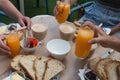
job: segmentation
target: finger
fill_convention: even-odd
[[[1,35],[0,38],[2,40],[4,40],[6,37],[6,35]]]
[[[97,33],[101,36],[106,36],[107,35],[102,29],[95,25],[94,27]]]
[[[106,33],[100,28],[91,22],[90,21],[86,21],[85,23],[84,21],[83,27],[87,26],[93,30],[95,31],[93,32],[98,32],[96,33],[102,36],[106,35]]]
[[[0,41],[0,47],[8,51],[10,51],[10,49],[1,39]]]
[[[20,28],[16,30],[19,31],[23,30],[27,28],[26,26],[22,26],[24,27],[20,27]]]
[[[57,16],[58,14],[58,5],[62,2],[58,1],[57,1],[54,11],[54,15]]]
[[[91,44],[99,43],[101,40],[101,38],[94,38],[90,40],[89,39],[88,43]]]
[[[10,55],[12,53],[8,50],[6,50],[0,47],[0,51],[4,54],[2,55]]]
[[[26,22],[25,23],[27,24],[27,28],[30,29],[31,27],[32,20],[31,22],[30,18],[27,17],[25,18]]]
[[[93,30],[94,30],[95,23],[94,25],[93,23],[89,21],[85,21],[82,26],[82,27],[86,27],[87,26]]]
[[[21,20],[19,21],[20,25],[21,26],[26,26],[25,23]]]
[[[54,13],[55,18],[56,17],[58,13],[57,9],[58,7],[59,6],[55,6]]]
[[[57,1],[56,3],[58,6],[61,2],[62,1]]]

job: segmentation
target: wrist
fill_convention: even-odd
[[[19,23],[19,20],[23,19],[23,15],[18,15],[17,20]]]

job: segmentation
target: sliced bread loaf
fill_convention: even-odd
[[[25,70],[29,77],[33,80],[35,80],[35,73],[34,68],[33,64],[34,66],[34,61],[36,58],[36,56],[32,55],[26,55],[28,56],[23,56],[20,60],[20,64],[24,70]]]
[[[118,80],[117,71],[117,67],[120,63],[120,62],[116,61],[109,61],[106,65],[105,69],[107,78],[106,80]]]
[[[12,59],[10,64],[12,69],[16,71],[20,71],[24,72],[24,71],[20,66],[19,62],[20,60],[24,55],[17,55],[16,57]]]
[[[47,65],[47,68],[45,72],[45,74],[43,78],[43,80],[49,80],[55,76],[63,70],[64,70],[65,67],[62,62],[59,61],[54,59],[52,59],[48,61],[46,67]]]
[[[106,64],[110,61],[112,60],[109,58],[105,58],[103,59],[102,59],[97,63],[96,68],[96,72],[98,76],[100,79],[101,80],[107,80],[107,78],[104,68],[105,68],[105,64]]]
[[[44,73],[46,69],[46,65],[47,61],[51,59],[52,58],[46,57],[41,56],[43,57],[38,57],[35,59],[34,66],[35,70],[36,80],[43,80]]]
[[[97,62],[102,58],[99,57],[98,57],[91,59],[88,63],[88,68],[92,70],[96,73],[96,66]]]

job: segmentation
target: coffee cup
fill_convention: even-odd
[[[68,22],[60,24],[59,29],[61,38],[67,41],[71,41],[74,35],[75,29],[75,27],[73,23]]]
[[[40,41],[44,39],[47,33],[47,29],[48,31],[47,27],[42,24],[36,24],[32,25],[31,29],[34,37],[37,39],[39,40],[37,41]]]

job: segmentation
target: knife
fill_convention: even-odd
[[[110,54],[114,52],[113,48],[112,50],[111,48],[109,51],[104,53],[101,57],[101,58],[105,58],[110,55]]]

